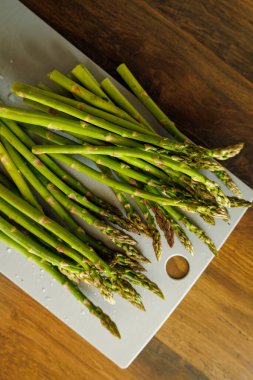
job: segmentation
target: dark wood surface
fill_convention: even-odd
[[[167,0],[105,0],[101,1],[87,0],[49,0],[45,1],[25,0],[25,4],[82,51],[114,76],[117,64],[126,62],[152,96],[190,138],[197,142],[211,147],[245,141],[245,148],[239,157],[224,164],[249,185],[253,186],[253,121],[252,108],[253,100],[252,69],[253,3],[249,0],[239,1],[189,0],[185,1]],[[129,369],[120,370],[28,296],[2,276],[0,281],[0,380],[74,379],[170,379],[174,380],[211,379],[248,380],[253,378],[253,321],[252,248],[253,212],[249,211],[222,249],[219,257],[215,259],[198,282],[166,323]]]

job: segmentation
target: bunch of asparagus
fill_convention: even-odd
[[[86,305],[114,335],[120,336],[115,323],[79,291],[78,284],[83,281],[96,287],[104,298],[113,303],[113,292],[117,292],[137,307],[144,309],[140,295],[131,284],[140,285],[163,297],[159,287],[145,276],[142,264],[150,262],[136,246],[136,241],[121,229],[151,237],[157,259],[161,258],[161,239],[155,220],[163,232],[170,246],[174,245],[174,233],[190,253],[193,253],[193,246],[182,225],[195,234],[216,254],[216,247],[206,233],[191,220],[187,212],[197,213],[208,223],[214,224],[216,217],[229,221],[228,207],[249,207],[251,203],[241,199],[241,192],[218,160],[224,160],[239,154],[243,143],[224,148],[208,149],[191,143],[176,127],[147,94],[126,66],[122,63],[117,70],[128,86],[166,130],[170,133],[171,137],[164,137],[158,134],[151,125],[107,77],[100,84],[84,65],[78,65],[67,76],[54,69],[48,76],[58,86],[56,91],[41,84],[35,87],[20,83],[14,83],[12,89],[15,94],[23,98],[26,105],[36,110],[21,109],[0,105],[0,158],[6,174],[0,173],[1,238],[44,267],[60,282],[66,284],[74,296]],[[111,187],[122,206],[125,214],[97,196],[61,166],[60,162]],[[113,244],[114,249],[92,237],[84,228],[81,220],[95,227]],[[198,169],[205,169],[214,173],[234,195],[227,196],[218,183],[209,179]],[[74,155],[84,156],[97,164],[97,170],[92,168]]]

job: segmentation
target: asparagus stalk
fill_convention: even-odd
[[[195,170],[195,169],[188,166],[183,163],[174,161],[164,155],[157,155],[153,153],[149,152],[145,152],[141,150],[128,148],[105,147],[72,145],[63,146],[53,145],[45,145],[43,146],[37,146],[33,148],[33,153],[38,154],[44,153],[75,154],[94,155],[92,154],[105,155],[109,155],[115,157],[127,156],[128,157],[136,157],[141,158],[150,162],[161,168],[168,166],[172,169],[181,172],[190,176],[196,181],[203,183],[215,198],[218,204],[224,205],[226,206],[230,204],[226,196],[222,190],[215,182],[211,181],[202,174]]]
[[[66,244],[53,235],[47,232],[42,226],[38,225],[19,211],[19,210],[7,203],[4,199],[0,198],[1,212],[4,213],[7,217],[11,215],[12,219],[18,224],[46,243],[55,249],[58,253],[63,254],[75,261],[80,265],[86,270],[90,270],[91,265],[87,263],[89,262],[83,256]]]
[[[217,210],[217,208],[211,206],[207,207],[190,202],[185,202],[178,199],[170,199],[157,196],[143,190],[134,188],[133,186],[127,185],[112,179],[103,176],[99,173],[80,162],[66,155],[57,154],[57,158],[68,165],[72,168],[78,170],[78,171],[88,175],[93,178],[111,187],[117,188],[122,191],[138,197],[154,201],[160,204],[171,205],[181,207],[187,210],[197,212],[203,212],[210,213],[218,217],[223,216],[223,211],[221,214],[221,210]]]
[[[168,117],[158,106],[150,97],[146,92],[141,86],[134,76],[130,71],[124,63],[118,67],[117,71],[135,94],[142,102],[152,114],[168,131],[171,135],[175,137],[177,141],[183,143],[187,142],[190,143],[186,136],[179,131],[173,122]],[[241,196],[241,192],[237,185],[233,181],[224,168],[221,168],[214,172],[216,175],[227,187],[230,190],[236,195],[240,197]]]
[[[142,273],[135,272],[131,269],[130,268],[122,267],[118,265],[117,267],[117,271],[121,273],[122,273],[123,277],[127,279],[131,282],[136,285],[141,286],[149,290],[164,300],[164,296],[162,292],[158,286],[145,275]]]
[[[156,227],[155,221],[149,210],[150,209],[146,206],[149,205],[150,207],[150,201],[149,203],[143,199],[134,196],[134,200],[138,206],[146,223],[148,231],[148,237],[149,235],[152,239],[152,243],[157,260],[160,260],[161,256],[161,248],[162,250],[161,238],[160,234],[157,228]],[[131,179],[129,177],[120,175],[122,176],[118,177],[125,183],[131,183]],[[140,187],[140,184],[136,183],[136,186]]]
[[[0,183],[1,183],[9,189],[15,191],[13,192],[19,193],[15,186],[16,185],[12,182],[0,171]]]
[[[156,104],[142,87],[130,71],[124,63],[117,67],[117,71],[133,92],[137,97],[149,110],[158,121],[162,125],[166,128],[171,135],[177,139],[184,142],[187,140],[183,134],[177,129],[175,125],[166,115]]]
[[[18,167],[20,171],[27,180],[44,200],[55,212],[59,216],[59,220],[66,225],[71,225],[72,221],[71,218],[62,206],[52,195],[42,184],[38,178],[37,173],[33,173],[33,172],[27,164],[27,163],[19,153],[6,141],[6,147],[10,156],[14,162],[18,163]]]
[[[165,210],[167,214],[167,218],[169,221],[171,225],[174,232],[178,238],[181,243],[191,255],[193,255],[194,249],[192,244],[190,240],[183,229],[179,224],[177,220],[173,219],[170,213],[166,210]]]
[[[217,250],[213,242],[204,231],[197,226],[186,216],[177,211],[175,208],[167,207],[165,205],[165,209],[169,212],[171,216],[175,218],[181,222],[192,232],[197,236],[207,245],[214,255],[217,255]]]
[[[105,210],[95,205],[91,202],[85,197],[76,192],[60,179],[51,171],[34,155],[26,147],[11,131],[6,128],[5,126],[0,127],[0,132],[19,153],[36,169],[57,187],[66,194],[69,198],[73,199],[87,208],[92,211],[100,215],[121,226],[126,227],[127,225],[126,221],[122,218],[119,218],[118,216],[111,213],[107,210]],[[101,174],[85,165],[78,162],[77,160],[71,159],[71,165],[73,168],[79,166],[83,167],[87,175],[92,174],[94,178],[99,180],[102,176]],[[104,179],[105,185],[108,182],[106,178],[102,178],[102,183]],[[110,180],[114,183],[118,181],[116,181]],[[130,190],[134,192],[133,188]],[[63,161],[65,160],[58,157]]]
[[[198,209],[198,213],[199,211],[202,215],[206,214],[205,218],[209,217],[209,221],[212,220],[210,213],[210,212],[214,213],[214,215],[224,218],[226,217],[226,214],[224,214],[224,210],[215,209],[217,208],[212,206],[208,208],[207,207],[199,206]],[[179,174],[173,170],[166,167],[166,171],[170,170],[168,171],[169,175],[173,175],[179,182],[179,183],[183,182],[180,180],[183,178],[185,182],[187,178],[187,176],[182,176],[182,173]],[[60,156],[63,158],[62,159],[68,160],[70,166],[72,165],[72,166],[76,164],[79,165],[79,170],[83,171],[82,170],[79,162],[73,159],[69,160],[68,159],[68,157],[64,156],[66,157]],[[62,139],[58,139],[57,135],[52,133],[51,137],[52,141],[56,142],[57,144],[61,144],[64,142],[60,140]],[[198,183],[198,186],[196,181],[196,190],[194,187],[194,192],[196,192],[200,187]],[[191,211],[191,207],[189,210],[189,204],[186,209]],[[190,181],[190,185],[192,185],[194,181]],[[38,134],[41,134],[41,130],[39,130]],[[53,157],[57,158],[57,156],[58,156],[59,159],[59,155],[54,155],[56,156]],[[69,139],[66,139],[67,144],[68,143]],[[174,193],[174,189],[173,191],[172,195]],[[188,185],[188,182],[185,183]]]
[[[109,96],[120,108],[124,110],[131,116],[141,124],[143,125],[145,129],[151,130],[153,133],[153,129],[145,119],[137,110],[114,85],[109,78],[105,78],[101,83],[101,86],[104,90]]]
[[[107,259],[109,257],[115,261],[115,263],[119,263],[126,266],[129,266],[136,270],[144,270],[137,262],[132,260],[128,257],[118,252],[113,253],[106,247],[102,245],[102,243],[92,237],[79,225],[66,213],[66,216],[62,215],[63,220],[68,228],[77,235],[80,239],[93,248],[99,253],[103,253]],[[56,202],[56,198],[60,203],[62,199],[58,197],[59,190],[44,177],[38,173],[40,181],[43,183],[45,188],[53,195]],[[141,256],[140,252],[135,252],[138,254],[133,258],[137,259]],[[124,250],[127,251],[128,245],[124,243]],[[133,257],[134,250],[131,250],[131,256]],[[143,256],[142,259],[145,262],[147,262]]]
[[[42,94],[32,87],[31,86],[19,83],[13,83],[12,89],[18,96],[42,103],[44,105],[51,108],[49,110],[56,110],[61,112],[61,114],[65,113],[72,116],[104,129],[118,132],[118,126],[96,116],[92,116],[82,110],[78,109],[56,99],[53,100],[52,97]],[[131,130],[142,132],[143,128],[137,124],[129,123],[128,126]],[[155,134],[148,131],[145,133],[153,135]]]
[[[138,122],[131,122],[123,119],[112,114],[91,106],[85,103],[51,92],[42,90],[32,86],[33,91],[39,94],[47,96],[60,101],[66,104],[70,105],[91,115],[96,116],[117,125],[124,127],[128,129],[134,129],[136,125],[138,127]],[[42,110],[43,112],[57,114],[63,114],[54,108],[45,106],[42,104],[31,100],[27,98],[24,98],[24,103],[36,109]],[[69,115],[65,113],[65,117],[70,117]]]
[[[98,288],[102,296],[111,303],[114,301],[112,295],[105,285],[103,279],[97,270],[90,265],[86,259],[80,254],[67,245],[57,239],[55,236],[51,235],[47,232],[41,227],[34,223],[28,218],[16,209],[2,199],[0,197],[0,202],[1,212],[7,216],[11,215],[15,222],[37,237],[50,246],[54,248],[57,252],[70,258],[84,268],[82,272],[82,277],[85,282]]]
[[[76,237],[66,229],[52,219],[46,216],[43,213],[32,206],[27,202],[21,198],[10,192],[7,188],[0,184],[0,197],[24,214],[57,236],[92,262],[99,269],[103,268],[108,276],[113,276],[109,266],[98,256],[92,248],[83,243],[80,239]]]
[[[223,168],[220,164],[220,168],[214,172],[214,173],[225,185],[228,189],[238,197],[242,197],[242,195],[241,191],[234,181],[232,179],[228,173],[225,168]]]
[[[6,220],[0,215],[0,224],[1,232],[11,237],[15,241],[26,249],[31,253],[56,266],[60,268],[64,268],[67,270],[72,270],[73,266],[74,268],[76,263],[66,257],[63,257],[56,253],[55,253],[42,245],[36,242],[34,239],[20,231],[12,224]]]
[[[83,87],[72,80],[68,78],[56,70],[54,70],[48,74],[49,79],[53,81],[59,85],[85,101],[86,102],[96,107],[111,113],[117,116],[127,120],[132,121],[132,118],[126,113],[111,103],[95,95]]]
[[[190,157],[183,155],[183,157],[175,156],[170,156],[170,158],[177,160],[185,160],[185,162],[198,168],[207,169],[215,172],[216,176],[225,184],[227,188],[233,192],[237,196],[241,197],[242,195],[240,190],[226,171],[219,163],[213,160],[205,158],[206,159],[202,159],[198,156],[195,160]],[[125,107],[127,107],[129,112],[130,112],[132,105],[128,101],[119,91],[109,80],[105,81],[104,89],[107,89],[107,93],[117,102],[117,99],[121,99],[122,107],[125,103]],[[179,136],[183,137],[180,131],[177,130],[178,133],[177,140],[182,143],[188,140],[185,136],[182,140]],[[168,123],[170,124],[170,119],[169,121],[166,115],[165,115]],[[152,129],[150,130],[156,131],[152,127],[148,126]],[[128,104],[131,106],[128,108]],[[147,127],[144,124],[143,127]],[[210,222],[210,219],[206,221]],[[126,111],[127,109],[123,107]],[[134,115],[130,113],[132,116]]]
[[[60,178],[75,190],[84,195],[92,202],[97,205],[110,212],[117,213],[117,209],[109,203],[105,201],[98,197],[87,188],[86,188],[84,184],[79,181],[69,173],[67,172],[58,164],[47,155],[41,155],[40,158],[43,163],[49,168]],[[28,148],[32,148],[34,141],[14,122],[10,120],[5,120],[4,122],[8,127]],[[50,140],[50,136],[57,138],[57,142],[67,143],[72,141],[60,135],[55,134],[44,129],[36,126],[29,125],[28,130],[34,133],[36,133],[43,137]]]
[[[121,160],[133,165],[140,169],[149,173],[163,181],[165,183],[171,184],[171,176],[175,181],[175,176],[179,184],[182,184],[182,178],[184,181],[188,180],[186,176],[182,177],[182,173],[178,173],[175,171],[166,167],[165,169],[163,166],[163,170],[159,169],[153,165],[143,160],[132,157],[120,156]],[[34,126],[26,124],[25,126],[28,130],[38,135],[47,140],[55,143],[59,145],[69,145],[73,144],[73,141],[65,137],[59,135],[53,132],[49,132],[43,128],[38,126]],[[200,185],[198,182],[197,185],[193,190],[193,194],[198,194],[198,189],[200,189]],[[205,193],[201,194],[201,198],[208,195],[205,188],[203,192]],[[182,186],[188,185],[190,186],[194,183],[193,182],[187,182]],[[53,157],[57,158],[57,154]],[[187,188],[191,191],[190,187]]]
[[[153,247],[157,260],[160,260],[162,252],[161,236],[157,228],[156,227],[154,219],[149,210],[144,200],[137,197],[133,198],[139,207],[146,221],[148,230],[152,240]]]
[[[38,203],[27,184],[22,175],[12,160],[5,148],[3,144],[0,141],[0,160],[6,170],[10,176],[24,198],[25,199],[30,203],[35,206],[35,207],[40,208],[39,204]]]
[[[127,196],[122,192],[115,190],[115,194],[117,198],[123,207],[126,213],[127,218],[133,223],[136,228],[136,230],[138,234],[142,234],[142,233],[148,236],[150,236],[150,232],[147,228],[146,224],[144,224],[140,216],[133,206],[132,205],[127,198]]]
[[[51,129],[57,129],[72,133],[95,138],[122,146],[143,147],[143,145],[131,140],[136,140],[157,146],[163,149],[186,153],[195,156],[212,157],[220,159],[227,159],[239,153],[243,146],[243,144],[238,144],[224,148],[208,149],[190,144],[180,144],[172,142],[170,139],[161,137],[157,135],[138,132],[136,131],[131,131],[127,129],[111,123],[105,123],[102,119],[103,127],[107,130],[103,130],[90,124],[95,119],[89,115],[86,116],[86,122],[82,120],[81,121],[71,120],[62,117],[46,115],[26,110],[3,106],[0,106],[0,117],[42,126]],[[153,146],[149,146],[145,149],[152,150],[158,150]],[[25,94],[21,91],[16,91],[21,97]]]
[[[92,303],[68,278],[62,274],[60,270],[49,263],[44,261],[40,256],[36,256],[14,240],[9,236],[0,231],[0,240],[9,245],[20,252],[24,255],[30,260],[35,262],[46,271],[52,275],[52,277],[62,285],[68,288],[74,297],[79,301],[94,315],[98,318],[103,326],[116,337],[120,338],[120,334],[116,325],[110,318],[110,317],[103,312],[102,309]],[[70,273],[65,270],[66,274]]]
[[[140,216],[131,204],[127,198],[126,194],[116,189],[112,189],[117,198],[123,207],[126,213],[126,217],[132,222],[135,227],[138,234],[143,233],[149,235],[146,225],[147,224],[144,224]],[[113,176],[111,171],[107,168],[103,166],[99,166],[100,170],[112,178]]]
[[[159,178],[162,182],[167,183],[168,181],[168,177],[163,171],[152,165],[139,159],[133,157],[129,158],[122,155],[121,160],[138,168],[139,168],[155,177]],[[25,127],[27,130],[47,140],[55,143],[61,145],[69,145],[73,144],[73,141],[65,137],[59,135],[53,132],[49,132],[43,128],[26,124]],[[81,193],[82,191],[70,182],[67,182],[74,188]],[[90,155],[88,159],[92,159],[92,155]],[[96,200],[92,201],[97,204],[98,204]],[[57,159],[57,155],[52,156]],[[84,195],[88,196],[85,192]],[[104,209],[106,207],[103,205]],[[55,171],[54,169],[51,170]]]
[[[89,224],[94,226],[111,240],[114,244],[123,243],[133,245],[137,242],[131,237],[113,226],[101,221],[90,213],[84,208],[81,207],[77,204],[67,197],[51,183],[50,183],[45,179],[44,183],[47,188],[58,202],[60,203],[73,215],[79,216],[83,220]]]

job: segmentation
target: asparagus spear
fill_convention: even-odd
[[[89,114],[101,118],[110,122],[129,129],[134,129],[136,125],[139,125],[135,122],[131,122],[104,111],[82,102],[63,96],[57,94],[52,92],[42,90],[32,86],[33,91],[39,94],[51,97],[51,98],[55,99],[72,106]],[[42,104],[31,100],[27,98],[24,98],[23,102],[33,108],[41,110],[47,113],[58,114],[63,114],[54,108],[45,106]],[[65,113],[65,117],[70,117],[69,115]]]
[[[28,85],[19,83],[14,83],[12,87],[13,92],[14,92],[19,96],[41,103],[46,106],[50,107],[51,110],[55,110],[60,111],[62,115],[66,114],[88,122],[94,125],[105,129],[111,131],[118,132],[118,128],[122,128],[107,121],[96,116],[92,116],[82,110],[78,109],[56,99],[52,99],[50,95],[43,94],[36,89]],[[142,132],[143,128],[139,124],[129,123],[127,127],[131,130]],[[154,132],[146,131],[147,134],[154,135]]]
[[[181,141],[188,141],[185,137],[176,127],[174,123],[167,117],[150,97],[147,93],[141,86],[130,71],[125,64],[118,65],[117,71],[134,93],[137,97],[150,111],[156,118],[160,123],[160,124],[164,126],[172,136]]]
[[[64,223],[66,225],[72,224],[71,218],[62,206],[42,184],[38,178],[37,173],[33,173],[33,172],[21,155],[6,141],[5,142],[6,147],[10,156],[18,165],[18,167],[22,174],[44,200],[54,211],[59,217],[59,221]]]
[[[102,277],[96,269],[90,265],[86,259],[80,254],[67,245],[60,241],[53,235],[52,235],[47,232],[41,227],[34,223],[28,218],[1,198],[0,197],[0,202],[1,212],[7,216],[11,215],[15,222],[37,237],[50,246],[54,248],[57,252],[70,258],[84,268],[82,272],[82,277],[85,282],[89,284],[98,288],[102,296],[111,303],[114,301],[112,295],[106,286],[104,282]]]
[[[128,85],[135,94],[147,108],[158,121],[164,126],[171,135],[175,137],[177,141],[183,143],[187,142],[190,143],[186,136],[179,131],[175,125],[175,123],[171,120],[168,117],[149,96],[127,67],[125,64],[121,64],[117,70],[118,72]],[[236,185],[223,167],[215,171],[216,176],[226,185],[228,189],[232,191],[236,196],[241,196],[241,192],[237,185]]]
[[[1,183],[9,189],[15,191],[13,192],[19,193],[17,189],[15,187],[14,183],[9,180],[6,176],[7,175],[3,174],[0,170],[0,183]]]
[[[55,253],[37,242],[29,236],[20,231],[16,227],[1,216],[0,217],[0,222],[1,232],[11,237],[15,241],[27,249],[30,253],[35,255],[60,268],[63,267],[67,270],[72,270],[73,267],[75,267],[75,262],[65,257],[60,256],[59,254]]]
[[[101,154],[105,155],[109,155],[115,157],[127,156],[128,157],[136,157],[141,158],[150,162],[161,168],[168,166],[174,170],[176,170],[186,174],[193,178],[196,181],[203,183],[215,198],[218,204],[224,205],[226,206],[230,204],[226,196],[220,187],[215,182],[211,181],[202,174],[195,170],[195,169],[188,166],[183,163],[174,161],[164,155],[157,155],[153,153],[149,152],[145,152],[141,150],[128,148],[124,148],[92,146],[69,145],[65,146],[51,145],[43,145],[41,146],[37,146],[33,148],[33,153],[38,154],[44,153],[75,154],[86,154],[90,155],[97,154],[100,156]]]
[[[135,197],[134,199],[137,204],[142,212],[143,216],[146,221],[148,230],[152,240],[153,247],[157,260],[160,260],[162,251],[161,237],[159,232],[157,228],[156,227],[154,219],[149,210],[146,204],[145,200]]]
[[[74,297],[79,301],[94,315],[100,320],[101,324],[111,332],[116,337],[120,338],[120,334],[116,325],[110,318],[110,317],[103,312],[102,309],[95,305],[70,281],[69,281],[67,277],[62,274],[60,270],[63,267],[58,268],[45,261],[45,260],[38,256],[36,256],[10,237],[1,231],[0,234],[0,240],[9,245],[23,254],[30,260],[32,260],[35,262],[46,271],[52,275],[59,283],[65,287],[67,287]],[[66,270],[64,271],[68,274]]]
[[[0,197],[17,209],[45,228],[50,231],[72,247],[92,262],[99,269],[103,268],[108,276],[113,276],[109,266],[97,255],[93,249],[82,242],[82,241],[52,219],[46,216],[43,213],[32,206],[27,202],[13,193],[1,184],[0,185]]]
[[[35,212],[32,208],[28,208],[24,201],[22,204],[22,199],[15,198],[9,194],[4,198],[4,188],[0,188],[0,193],[2,197],[13,204],[19,209],[34,220],[39,223],[43,222],[43,226],[55,233],[59,233],[62,239],[70,244],[70,239],[75,240],[71,243],[73,247],[83,254],[86,253],[80,246],[81,241],[73,236],[73,235],[69,234],[67,230],[61,230],[60,226],[58,225],[52,220],[46,217]],[[126,298],[136,306],[142,309],[144,308],[139,296],[133,288],[124,280],[124,287],[119,279],[118,279],[108,283],[108,280],[106,283],[111,289],[120,293],[122,297]],[[31,230],[41,238],[43,238],[47,243],[52,244],[56,244],[56,241],[52,242],[48,236],[43,233],[43,230],[40,230],[26,222],[16,214],[15,215],[15,210],[10,213],[15,216],[16,220],[28,229]],[[74,252],[67,249],[67,251],[65,247],[59,246],[59,249],[62,249],[65,253],[69,255],[81,264],[85,265],[86,263],[83,264],[83,259]],[[102,280],[100,283],[97,279],[96,281],[102,294],[106,299],[111,300],[111,296],[106,287],[102,286]],[[90,274],[82,274],[82,279],[91,283],[95,283],[90,280],[91,275]],[[100,259],[100,265],[102,264],[108,275],[108,268],[110,273],[109,267],[104,261]],[[97,258],[95,252],[93,250],[93,255],[96,260]],[[86,256],[90,257],[91,251],[87,256],[87,251]],[[79,249],[77,244],[76,245],[79,240]],[[9,210],[7,206],[7,215]]]
[[[162,292],[158,286],[145,275],[142,273],[134,272],[132,269],[124,267],[123,267],[119,265],[117,267],[117,271],[121,273],[122,273],[123,277],[127,279],[134,284],[140,286],[144,287],[163,299],[164,299],[164,296]]]
[[[95,106],[96,107],[109,112],[117,116],[127,120],[132,121],[132,118],[126,113],[122,110],[111,103],[95,95],[83,87],[72,80],[68,78],[56,70],[54,70],[48,74],[49,79],[53,81],[72,93],[82,99],[86,102]]]
[[[213,220],[210,214],[210,211],[213,210],[214,215],[216,215],[227,219],[226,212],[224,215],[224,210],[215,209],[217,208],[212,206],[208,208],[200,206],[197,211],[206,218],[210,223]],[[181,184],[183,178],[184,183],[186,181],[188,177],[184,176],[183,176],[181,172],[180,175],[175,171],[171,169],[166,167],[166,171],[170,176],[171,174],[175,180],[175,177],[177,181]],[[77,164],[79,166],[79,170],[83,171],[82,170],[79,162],[73,159],[69,160],[68,161],[68,157],[62,155],[61,157],[69,162],[69,165],[73,164]],[[62,139],[59,139],[56,134],[52,133],[51,136],[52,141],[56,142],[57,144],[61,144],[63,143]],[[196,189],[194,186],[193,192],[197,194],[199,193],[200,188],[200,184],[196,182]],[[186,182],[187,186],[189,185],[192,186],[194,182],[194,181],[191,180],[191,182]],[[38,132],[40,135],[45,136],[41,133],[41,129],[39,129]],[[201,198],[203,198],[206,191],[201,196]],[[68,144],[69,140],[65,138],[65,139]],[[57,154],[53,157],[57,158]],[[189,209],[189,205],[187,207],[188,211]],[[174,191],[170,194],[174,194]],[[59,159],[59,154],[58,157]]]
[[[207,207],[191,202],[185,202],[178,199],[170,199],[157,196],[145,191],[133,187],[111,179],[101,175],[101,174],[91,169],[82,163],[70,157],[65,155],[57,154],[59,160],[65,163],[74,169],[78,170],[78,171],[91,176],[93,178],[112,187],[114,187],[122,191],[138,197],[151,200],[161,204],[178,206],[194,212],[205,212],[219,217],[223,216],[223,211],[222,211],[216,207],[209,206]]]
[[[0,129],[0,133],[8,140],[10,144],[14,146],[17,151],[36,169],[50,181],[53,183],[70,198],[73,199],[87,208],[92,211],[108,219],[112,222],[117,224],[123,227],[127,227],[127,224],[124,218],[119,218],[118,216],[111,213],[107,210],[105,210],[95,205],[91,202],[85,197],[76,192],[60,179],[56,176],[34,155],[26,147],[11,131],[6,128],[3,125]],[[82,166],[87,174],[91,174],[95,179],[102,179],[106,185],[110,181],[105,178],[99,173],[96,170],[92,169],[76,160],[72,159],[70,164],[73,168],[78,166]],[[110,180],[113,184],[118,181]],[[135,190],[134,188],[130,188],[133,193]],[[65,161],[62,158],[61,161]]]
[[[135,227],[138,234],[143,233],[149,235],[146,225],[147,224],[144,224],[140,216],[131,204],[127,198],[125,193],[121,192],[116,189],[112,189],[117,198],[123,207],[126,213],[127,218],[132,222]],[[112,173],[109,169],[104,166],[99,166],[100,170],[111,178],[113,178],[113,174]]]
[[[169,150],[186,153],[195,156],[212,157],[220,159],[227,159],[239,153],[243,146],[243,144],[238,144],[225,148],[207,149],[189,144],[180,144],[172,142],[170,139],[151,134],[143,133],[135,131],[131,131],[127,129],[111,123],[106,123],[101,119],[103,123],[102,128],[108,128],[104,130],[88,123],[94,122],[94,118],[89,115],[85,116],[87,121],[80,120],[82,121],[70,120],[62,117],[46,115],[26,110],[3,106],[0,106],[0,117],[42,126],[51,129],[57,129],[72,133],[95,138],[122,146],[143,147],[140,143],[131,140],[135,140],[154,145],[145,147],[147,150],[158,150],[154,146]],[[21,91],[16,92],[21,96],[25,95]]]
[[[54,210],[61,218],[65,223],[65,225],[71,229],[79,238],[90,245],[96,250],[98,247],[100,252],[102,247],[95,243],[95,240],[88,235],[68,214],[61,206],[61,204],[56,201],[57,196],[54,198],[51,197],[52,192],[50,192],[46,189],[49,183],[44,177],[39,175],[40,181],[36,177],[31,171],[28,166],[24,163],[21,156],[9,145],[8,149],[10,153],[15,162],[18,162],[22,172],[33,186],[48,203],[52,206]],[[116,257],[118,261],[120,257],[120,263],[126,265],[132,265],[133,268],[141,269],[137,262],[133,263],[129,258],[117,252]],[[28,146],[31,142],[26,134],[22,134],[23,131],[16,125],[14,129],[15,132],[19,132],[18,135],[25,141]],[[53,195],[56,195],[56,187]],[[46,186],[41,185],[40,180],[41,182]],[[108,248],[107,251],[108,254]]]
[[[27,201],[33,205],[38,208],[40,208],[39,204],[38,203],[27,184],[22,175],[10,157],[3,144],[0,141],[0,160],[3,165],[22,195]]]
[[[77,204],[67,197],[51,183],[46,180],[45,181],[41,178],[44,184],[58,202],[62,204],[72,215],[76,215],[89,224],[95,227],[109,238],[113,242],[117,245],[119,241],[119,243],[123,243],[133,245],[137,244],[133,238],[119,230],[113,226],[101,221],[90,213],[84,208],[81,207]]]
[[[165,209],[169,212],[171,216],[175,218],[181,222],[192,232],[202,240],[209,248],[213,253],[215,255],[217,255],[217,250],[213,242],[204,231],[197,226],[186,216],[177,211],[175,208],[167,207],[165,205]]]
[[[98,197],[87,188],[71,174],[67,172],[58,164],[47,155],[41,155],[40,158],[43,163],[49,168],[60,178],[69,185],[75,190],[84,195],[92,202],[101,207],[105,210],[116,213],[120,214],[114,206]],[[26,134],[16,123],[10,120],[5,119],[4,122],[13,133],[29,148],[30,148],[35,144],[31,137]],[[64,143],[72,141],[60,135],[57,135],[42,128],[29,125],[28,130],[34,133],[36,130],[36,133],[40,132],[41,136],[50,139],[50,133],[52,136],[57,136],[57,141]]]
[[[149,262],[136,248],[130,247],[127,244],[119,242],[116,242],[116,244],[124,250],[126,254],[130,256],[132,258],[140,261],[141,262],[145,263]],[[54,195],[57,197],[58,194],[59,196],[59,192],[57,193],[55,188],[52,187],[52,184],[50,184],[50,189],[54,191]],[[59,198],[58,199],[59,201]]]
[[[153,129],[145,119],[137,110],[114,85],[109,78],[105,78],[101,83],[101,87],[118,106],[124,110],[131,116],[141,124],[145,127],[143,128],[153,131]]]

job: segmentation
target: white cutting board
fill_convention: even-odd
[[[120,367],[125,368],[132,362],[170,315],[211,261],[213,257],[206,246],[199,241],[193,234],[187,232],[194,245],[195,251],[195,256],[191,257],[177,239],[173,248],[169,248],[163,236],[163,253],[161,261],[157,263],[154,257],[151,241],[145,238],[138,238],[143,253],[153,262],[148,267],[147,275],[159,285],[165,296],[165,302],[149,292],[138,288],[143,297],[146,312],[140,311],[125,301],[116,296],[116,305],[110,305],[101,299],[97,292],[87,287],[85,289],[87,295],[107,312],[117,324],[122,336],[121,340],[116,339],[102,327],[97,319],[89,314],[84,307],[69,294],[67,290],[53,280],[51,276],[17,252],[0,243],[0,271],[7,277],[30,295]],[[17,101],[10,93],[10,84],[16,80],[34,84],[43,79],[48,72],[55,68],[67,72],[76,64],[82,62],[93,72],[98,79],[103,79],[106,73],[86,56],[67,41],[24,6],[16,0],[1,0],[0,27],[0,97],[11,106]],[[194,217],[214,241],[217,247],[221,247],[243,215],[246,210],[238,208],[230,211],[231,217],[230,225],[218,220],[215,227],[208,226],[198,216]],[[168,277],[165,269],[168,258],[177,254],[186,257],[190,265],[190,270],[187,276],[180,280],[174,280]],[[80,175],[90,187],[109,199],[115,201],[110,190],[104,186],[84,176]],[[249,200],[253,200],[253,191],[238,179],[234,178],[245,198]],[[127,91],[123,90],[138,108],[142,109],[138,101]],[[147,113],[143,112],[155,126],[154,120]],[[119,85],[120,90],[124,88]]]

